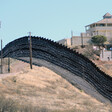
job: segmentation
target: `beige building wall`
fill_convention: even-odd
[[[66,41],[66,45],[70,47],[71,47],[71,38],[67,38]]]
[[[108,51],[102,50],[100,54],[100,60],[105,61],[112,61],[112,51]]]
[[[89,37],[83,37],[83,43],[84,45],[88,45],[91,44],[91,38]]]
[[[81,46],[82,44],[85,45],[89,45],[91,43],[91,39],[92,38],[88,37],[74,36],[71,38],[63,39],[57,42],[60,44],[70,47]]]
[[[79,36],[74,36],[70,39],[72,40],[72,44],[71,45],[72,47],[75,46],[81,45],[81,37]]]
[[[112,29],[109,28],[109,29],[107,28],[104,29],[104,28],[92,28],[87,31],[88,34],[90,35],[90,37],[95,36],[95,35],[102,35],[107,37],[107,41],[109,41],[110,39],[112,39]],[[110,30],[109,30],[110,29]]]
[[[91,38],[89,37],[84,37],[78,36],[74,36],[71,38],[72,42],[72,47],[77,46],[85,45],[89,45],[91,42]]]
[[[57,42],[60,44],[71,47],[71,38],[65,38],[67,39],[63,39]]]

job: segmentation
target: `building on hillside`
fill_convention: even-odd
[[[66,45],[70,47],[85,45],[89,45],[91,42],[91,38],[96,35],[102,35],[107,37],[107,39],[108,43],[111,39],[112,41],[112,15],[108,13],[106,13],[103,17],[103,19],[97,22],[90,24],[86,26],[85,27],[86,32],[85,33],[81,33],[80,36],[70,36],[72,37],[67,39],[63,39],[59,41],[57,41],[61,44]]]
[[[112,61],[112,51],[108,51],[103,49],[100,54],[100,60],[103,61]]]

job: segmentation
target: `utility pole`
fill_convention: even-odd
[[[82,32],[81,35],[81,45],[82,43],[81,47],[84,48],[83,36]]]
[[[32,70],[32,43],[31,36],[31,32],[29,32],[29,39],[30,43],[29,44],[30,56],[30,67]]]
[[[2,56],[2,38],[1,40],[1,75],[3,72],[2,68],[3,70],[2,66],[3,68]],[[1,27],[1,20],[0,22],[0,29]]]
[[[71,47],[73,44],[73,31],[71,29]]]
[[[3,72],[3,62],[2,57],[3,59],[2,52],[2,38],[1,40],[1,75]]]
[[[8,73],[10,73],[10,57],[8,57]]]

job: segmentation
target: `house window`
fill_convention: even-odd
[[[98,26],[105,26],[105,24],[101,24]]]
[[[112,26],[112,24],[107,24],[107,26]]]

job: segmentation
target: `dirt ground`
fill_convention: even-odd
[[[14,60],[13,60],[11,64],[11,73],[9,74],[5,74],[1,75],[0,73],[0,95],[4,95],[5,97],[10,98],[22,104],[32,104],[35,106],[43,107],[51,110],[59,112],[59,111],[74,112],[112,112],[112,107],[108,104],[104,104],[100,102],[88,95],[83,92],[83,90],[80,90],[71,85],[70,83],[57,74],[47,68],[43,67],[33,66],[33,70],[29,69],[29,64],[20,61]]]
[[[93,61],[98,67],[108,75],[112,76],[112,61],[104,61],[96,60],[94,61]]]

